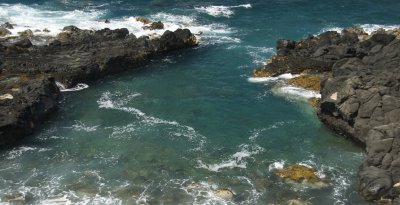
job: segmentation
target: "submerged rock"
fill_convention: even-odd
[[[277,175],[282,178],[287,178],[296,181],[301,181],[306,180],[312,182],[321,180],[316,174],[316,170],[312,168],[307,167],[302,165],[292,165],[285,168],[279,169],[274,169],[274,173]]]
[[[309,202],[298,199],[290,199],[292,200],[288,200],[287,205],[313,205]]]
[[[233,192],[230,190],[226,188],[219,188],[214,191],[214,193],[216,196],[226,200],[232,200],[234,196]]]
[[[310,184],[313,188],[320,188],[328,186],[328,184],[316,174],[317,170],[314,169],[303,165],[301,165],[295,164],[297,165],[292,165],[285,168],[279,169],[274,169],[273,172],[278,176],[284,179],[292,180],[293,181],[306,184]]]
[[[5,201],[13,203],[24,203],[25,201],[25,195],[21,193],[17,193],[13,194],[8,194],[3,197],[4,201]]]

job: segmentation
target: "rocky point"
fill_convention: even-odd
[[[309,74],[316,74],[321,82],[318,86],[306,85],[312,89],[320,86],[321,98],[318,106],[318,116],[327,126],[361,144],[366,147],[367,157],[360,167],[359,174],[359,191],[365,199],[373,201],[383,199],[389,199],[396,202],[400,193],[400,48],[399,29],[385,31],[381,29],[369,35],[360,28],[348,28],[339,33],[335,31],[330,31],[298,41],[286,40],[278,40],[277,47],[277,54],[270,59],[266,66],[253,72],[255,76],[275,76],[285,73],[294,73],[299,74],[305,71]],[[295,79],[291,84],[298,84],[303,79]]]
[[[32,40],[36,38],[32,31],[21,32],[19,37],[6,37],[0,40],[0,145],[14,143],[24,136],[31,134],[36,126],[57,108],[57,98],[60,92],[55,83],[60,82],[68,87],[80,83],[96,80],[106,75],[137,68],[148,60],[173,50],[190,47],[198,45],[195,37],[188,29],[179,29],[173,32],[167,30],[161,37],[151,39],[147,36],[137,37],[124,28],[114,30],[106,29],[94,31],[80,29],[74,26],[67,26],[55,37],[48,37],[49,45],[33,45]],[[10,24],[5,23],[1,28],[1,34],[8,35],[7,28],[12,28]]]

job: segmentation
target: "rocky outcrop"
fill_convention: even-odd
[[[0,99],[0,145],[18,142],[17,141],[22,137],[33,133],[34,128],[39,124],[51,113],[56,109],[57,99],[59,95],[59,90],[56,85],[54,78],[47,78],[47,77],[35,79],[21,79],[18,77],[13,77],[14,81],[12,85],[8,84],[6,85],[10,87],[2,87],[1,92],[10,92],[2,96],[6,95],[9,97],[7,98]]]
[[[331,31],[299,41],[279,40],[277,44],[277,53],[261,71],[255,71],[259,73],[268,73],[273,76],[288,72],[295,73],[307,72],[316,74],[323,73],[329,73],[321,78],[321,97],[319,107],[318,116],[326,125],[340,133],[366,146],[367,158],[360,168],[359,177],[359,183],[360,193],[368,200],[377,200],[383,198],[393,199],[398,197],[400,193],[400,105],[400,43],[398,29],[390,31],[379,30],[371,35],[367,34],[360,29],[351,28],[339,33]]]
[[[0,145],[15,142],[21,137],[31,133],[38,123],[56,107],[56,98],[59,92],[55,84],[55,80],[67,86],[98,79],[103,76],[126,70],[137,68],[148,60],[169,51],[198,45],[195,37],[188,29],[179,29],[173,32],[168,30],[159,38],[151,39],[147,36],[137,37],[124,28],[115,30],[105,29],[95,31],[89,30],[82,30],[74,26],[68,26],[56,37],[51,39],[49,45],[39,46],[33,45],[30,40],[31,36],[29,31],[22,33],[19,39],[15,39],[11,42],[4,41],[0,43],[0,81],[0,95],[10,94],[14,99],[0,100]],[[10,80],[17,78],[17,82]]]
[[[284,179],[290,180],[299,183],[301,183],[313,188],[324,188],[328,186],[328,183],[317,175],[317,170],[313,168],[298,164],[294,164],[296,165],[291,165],[285,168],[277,169],[273,169],[273,172],[278,176]]]

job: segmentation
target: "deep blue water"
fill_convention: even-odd
[[[367,204],[357,193],[357,170],[364,157],[362,149],[330,131],[318,121],[313,109],[300,97],[282,92],[274,86],[277,82],[263,83],[252,83],[248,81],[253,69],[262,66],[263,62],[274,54],[276,40],[280,38],[298,39],[330,29],[338,30],[347,26],[358,25],[369,30],[396,25],[400,22],[400,1],[345,0],[331,1],[293,0],[241,1],[170,1],[164,0],[142,1],[70,1],[66,0],[42,1],[0,1],[0,22],[8,21],[17,24],[14,32],[30,27],[42,29],[48,28],[55,33],[64,26],[74,24],[84,28],[113,27],[128,27],[130,31],[138,35],[143,32],[131,17],[142,16],[165,22],[168,28],[186,27],[195,32],[203,32],[199,47],[175,52],[154,61],[137,71],[127,72],[89,83],[89,89],[73,92],[64,92],[60,104],[60,109],[35,135],[27,138],[18,146],[0,151],[0,203],[7,204],[5,195],[24,195],[26,204],[66,204],[288,204],[292,199],[314,204]],[[270,170],[275,166],[297,164],[305,164],[315,168],[329,181],[329,187],[315,188],[302,184],[288,183],[274,175]],[[234,199],[225,200],[215,195],[217,188],[227,188],[235,194]],[[111,25],[101,23],[105,19],[111,19]]]

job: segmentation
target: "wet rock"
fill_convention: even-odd
[[[279,169],[274,169],[274,173],[280,177],[283,178],[287,178],[296,181],[301,181],[306,180],[311,182],[314,181],[318,181],[322,180],[316,175],[316,170],[312,168],[307,167],[302,165],[292,165],[285,168]]]
[[[29,48],[33,46],[33,45],[29,39],[25,38],[23,39],[18,41],[13,44],[15,46],[22,48]]]
[[[9,95],[7,100],[0,100],[0,145],[14,143],[23,136],[27,135],[32,133],[37,123],[41,122],[43,120],[52,112],[56,109],[57,100],[59,93],[59,91],[55,83],[54,78],[46,78],[42,79],[28,79],[24,81],[20,81],[14,86],[19,86],[20,92],[18,93],[14,93],[12,100]]]
[[[141,27],[146,30],[155,30],[164,29],[164,24],[160,21],[156,22],[152,22],[150,25],[146,26]]]
[[[0,37],[8,35],[12,34],[11,33],[8,29],[0,27]]]
[[[320,91],[320,78],[314,75],[300,75],[300,76],[292,78],[287,80],[287,83],[293,85],[297,87],[300,87],[309,90]]]
[[[292,200],[288,200],[287,205],[313,205],[309,202],[298,199],[290,199]]]
[[[136,17],[136,19],[135,17],[136,21],[141,22],[144,24],[149,24],[153,22],[149,19],[144,17]]]
[[[14,29],[13,25],[8,22],[5,23],[0,26],[1,28],[10,29]]]
[[[269,77],[273,75],[266,69],[254,69],[253,72],[253,76],[256,77]]]
[[[10,194],[6,195],[2,198],[4,198],[4,201],[16,203],[16,202],[23,203],[25,202],[25,195],[21,193],[17,193],[13,194]]]
[[[42,30],[44,31],[42,32],[48,33],[51,31],[46,28]]]
[[[374,200],[379,199],[389,191],[393,184],[393,182],[388,172],[384,170],[374,167],[370,166],[372,167],[365,167],[359,172],[359,176],[360,182],[359,186],[361,194],[368,200]]]
[[[111,20],[107,19],[103,22],[106,23],[107,23],[107,24],[111,22],[109,21]]]
[[[21,37],[30,38],[34,36],[34,32],[33,34],[32,30],[29,29],[21,32],[18,32],[19,36]]]
[[[233,192],[230,190],[226,188],[219,188],[214,191],[214,193],[216,196],[226,200],[232,200],[234,196]]]
[[[319,188],[326,187],[327,185],[321,178],[317,176],[316,172],[318,171],[314,169],[306,166],[295,164],[297,165],[292,165],[285,168],[279,169],[274,169],[273,172],[278,176],[282,178],[301,183],[308,184],[312,185],[313,188]]]
[[[312,107],[316,107],[315,108],[319,106],[320,102],[320,100],[318,98],[314,97],[310,98],[309,97],[308,101]]]

